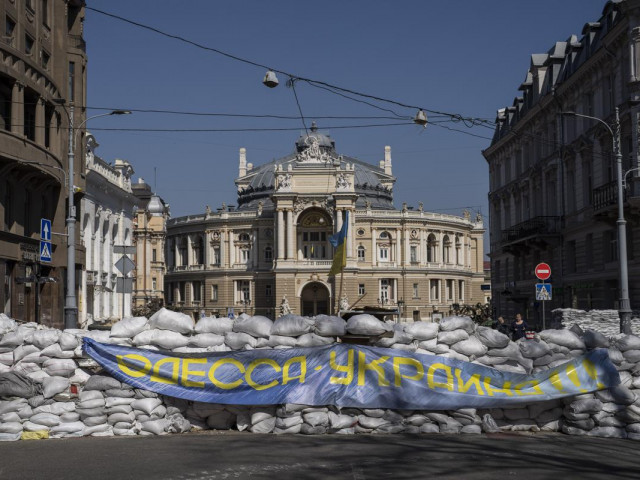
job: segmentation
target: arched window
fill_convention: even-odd
[[[443,249],[442,254],[443,252],[442,259],[443,263],[447,263],[445,264],[451,263],[451,241],[449,236],[445,235],[443,238]]]
[[[433,233],[428,235],[427,242],[427,262],[430,263],[436,262],[436,238],[434,234]]]
[[[267,261],[272,261],[273,259],[273,250],[271,246],[266,246],[264,250],[264,260]]]
[[[298,258],[302,258],[310,260],[331,259],[332,251],[328,238],[333,234],[333,227],[330,218],[325,211],[313,208],[300,215],[297,227],[298,235]]]
[[[238,240],[241,242],[249,242],[250,240],[250,236],[246,233],[242,233],[238,236]]]
[[[357,247],[357,260],[360,262],[364,262],[365,260],[365,247],[361,245]]]

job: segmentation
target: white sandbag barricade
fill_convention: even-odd
[[[262,434],[451,433],[475,434],[502,431],[538,431],[640,440],[640,337],[609,335],[590,329],[546,330],[533,339],[511,342],[505,335],[486,327],[479,327],[466,317],[449,317],[439,323],[419,322],[392,326],[366,314],[352,317],[346,322],[339,317],[320,315],[314,318],[286,315],[273,321],[265,317],[243,316],[237,319],[204,317],[195,323],[190,317],[163,309],[148,320],[144,317],[126,318],[115,324],[111,331],[53,330],[34,324],[22,324],[0,314],[0,441],[14,441],[35,434],[51,438],[82,436],[159,435],[203,429],[236,430]],[[501,371],[531,374],[550,371],[593,348],[608,348],[611,360],[620,374],[621,384],[613,388],[562,399],[531,403],[505,408],[466,408],[432,411],[288,404],[260,406],[216,404],[188,401],[136,388],[100,372],[96,362],[84,356],[80,346],[84,335],[100,342],[146,349],[187,353],[241,351],[256,349],[283,349],[332,344],[345,334],[378,336],[379,344],[400,354],[404,351],[460,359]]]

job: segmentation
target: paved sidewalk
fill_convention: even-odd
[[[361,435],[345,436],[257,435],[237,432],[223,433],[202,433],[153,437],[106,437],[0,443],[0,479],[23,480],[41,479],[87,480],[113,479],[160,480],[269,479],[347,479],[360,480],[386,478],[393,479],[499,479],[512,477],[522,479],[636,479],[640,477],[640,442],[549,434],[435,435]]]

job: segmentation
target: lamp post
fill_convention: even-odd
[[[77,138],[77,134],[84,125],[90,120],[104,116],[130,114],[130,111],[122,110],[114,110],[110,112],[92,116],[83,120],[76,129],[73,124],[74,118],[74,103],[69,103],[69,110],[63,108],[68,118],[69,123],[68,152],[68,183],[67,187],[68,191],[68,214],[66,219],[67,235],[67,290],[65,298],[64,315],[64,329],[77,328],[77,300],[75,292],[75,232],[76,214],[74,202],[74,149]],[[64,107],[65,103],[64,99],[57,99],[56,103]]]
[[[628,287],[628,269],[626,235],[626,221],[624,217],[624,191],[622,171],[622,156],[620,144],[621,130],[619,114],[619,108],[615,107],[615,121],[613,126],[615,130],[606,122],[600,118],[576,113],[577,112],[561,112],[561,114],[590,119],[599,122],[606,127],[612,136],[613,146],[613,151],[615,156],[617,173],[617,198],[618,216],[617,223],[619,271],[619,285],[620,295],[619,302],[620,332],[626,334],[631,334],[631,312]]]

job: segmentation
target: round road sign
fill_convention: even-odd
[[[547,280],[551,275],[551,269],[549,265],[545,263],[541,263],[536,266],[535,271],[534,271],[537,278],[541,280]]]

